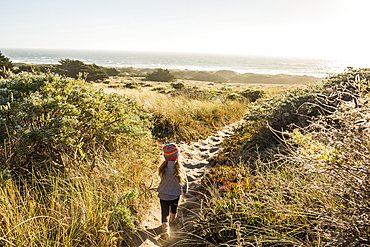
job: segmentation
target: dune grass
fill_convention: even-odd
[[[157,138],[172,141],[184,141],[188,142],[206,137],[212,132],[227,124],[240,120],[246,111],[247,103],[242,101],[234,101],[221,98],[201,99],[188,96],[180,90],[176,96],[172,96],[168,94],[163,94],[147,90],[123,89],[114,89],[113,92],[124,95],[128,97],[133,98],[151,115],[151,121],[154,126],[152,132]]]
[[[112,246],[129,241],[136,229],[135,225],[142,219],[134,213],[145,211],[143,207],[151,202],[154,190],[152,172],[157,161],[155,144],[145,140],[140,141],[136,140],[135,144],[129,145],[110,154],[108,158],[96,158],[94,170],[90,169],[91,163],[78,161],[79,164],[65,172],[47,172],[44,179],[34,178],[32,182],[13,179],[2,181],[0,188],[0,195],[2,206],[0,207],[1,223],[0,242],[5,246]]]

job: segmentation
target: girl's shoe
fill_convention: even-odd
[[[166,239],[168,239],[170,235],[169,234],[169,224],[167,222],[163,222],[162,225],[162,231],[161,238]]]
[[[178,220],[177,214],[173,214],[171,213],[169,217],[169,222],[170,226],[174,226],[178,224],[179,222],[179,218]]]

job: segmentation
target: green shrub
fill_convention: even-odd
[[[171,86],[175,89],[181,89],[185,87],[186,86],[182,83],[181,82],[177,83],[171,83]]]
[[[232,91],[232,88],[228,87],[222,87],[221,90],[226,91]]]
[[[155,70],[151,73],[148,73],[146,77],[147,80],[154,81],[170,82],[174,80],[175,78],[173,74],[167,69],[162,69],[160,68]]]
[[[250,102],[255,102],[256,100],[265,96],[265,92],[262,90],[252,90],[248,89],[240,93],[243,97],[247,98]]]
[[[337,85],[344,84],[342,83],[349,85],[348,82],[354,82],[359,79],[364,81],[367,82],[370,80],[370,68],[362,68],[356,69],[352,67],[347,67],[345,71],[343,73],[331,75],[326,82],[326,87],[332,87]]]
[[[111,150],[128,138],[150,134],[148,128],[150,124],[145,115],[133,100],[117,95],[108,95],[82,80],[66,79],[52,76],[34,75],[11,76],[8,80],[0,80],[0,145],[11,145],[12,156],[0,154],[0,162],[6,163],[19,173],[28,169],[40,169],[40,173],[46,167],[64,167],[76,158],[82,159],[86,156],[94,156],[97,150],[105,149]]]
[[[299,126],[307,126],[312,117],[319,115],[324,107],[320,106],[316,96],[323,89],[319,86],[312,86],[305,88],[297,88],[276,96],[267,98],[262,98],[248,106],[248,112],[245,116],[246,123],[241,128],[237,130],[236,134],[224,142],[225,149],[218,155],[210,160],[210,164],[230,164],[234,162],[238,163],[240,159],[245,161],[247,160],[261,158],[265,157],[271,149],[276,148],[280,145],[281,134],[278,131],[285,130],[292,128],[292,125]],[[270,130],[278,130],[276,132]],[[222,154],[228,154],[227,156]]]
[[[164,87],[154,87],[156,88],[152,88],[151,91],[164,91],[168,88]]]
[[[134,229],[135,227],[134,223],[134,219],[131,214],[131,212],[128,208],[123,205],[118,205],[114,207],[109,220],[110,220],[109,225],[115,229],[118,229],[123,231],[128,230]]]
[[[120,74],[120,70],[119,72],[116,68],[103,68],[103,69],[107,74],[109,76],[116,76]]]
[[[0,50],[0,80],[2,77],[6,77],[9,70],[11,70],[13,68],[13,64],[10,59],[4,56]]]
[[[242,102],[243,98],[238,94],[234,93],[231,93],[227,95],[227,99],[234,100],[241,100]]]
[[[129,82],[131,83],[126,83],[124,86],[124,87],[133,89],[134,88],[138,88],[138,83],[134,82]]]
[[[112,211],[110,215],[109,222],[110,227],[115,230],[124,231],[122,232],[129,230],[129,231],[136,230],[136,227],[134,223],[135,218],[132,214],[130,208],[128,208],[128,206],[134,204],[133,202],[138,199],[138,191],[137,189],[133,189],[127,188],[124,194],[122,195],[121,200],[116,202],[112,207]]]

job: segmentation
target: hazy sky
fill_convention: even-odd
[[[303,56],[356,59],[370,55],[368,31],[370,21],[368,15],[370,0],[169,0],[13,0],[0,0],[0,48],[47,48],[152,51],[167,51],[221,53]]]

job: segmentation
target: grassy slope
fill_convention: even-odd
[[[369,70],[359,70],[349,69],[342,74],[332,77],[324,87],[297,91],[289,94],[258,102],[247,117],[249,121],[224,146],[224,152],[211,162],[216,166],[204,177],[203,184],[205,207],[193,233],[200,245],[209,246],[232,245],[303,246],[322,246],[327,244],[343,246],[368,245],[370,240],[369,217],[368,209],[369,205],[368,192],[370,188],[366,180],[369,169],[368,162],[369,143],[368,120],[370,116],[368,98]],[[316,116],[316,120],[312,122],[299,119],[304,116]],[[271,131],[271,125],[276,130],[274,135]]]

